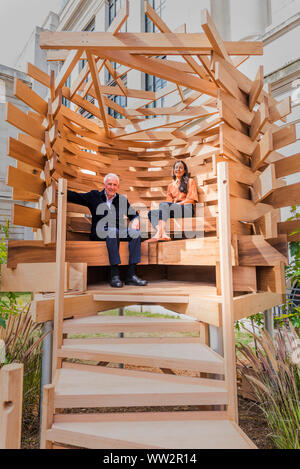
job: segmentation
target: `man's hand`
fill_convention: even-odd
[[[137,217],[133,219],[130,224],[132,229],[135,230],[139,230],[140,228],[140,223],[138,217]]]

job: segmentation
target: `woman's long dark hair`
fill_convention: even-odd
[[[188,188],[189,172],[187,166],[185,162],[181,160],[178,161],[177,160],[173,166],[172,173],[172,175],[174,180],[176,180],[175,172],[175,167],[178,163],[182,163],[182,164],[184,168],[184,173],[181,178],[179,187],[179,191],[185,194],[189,193],[188,192]]]

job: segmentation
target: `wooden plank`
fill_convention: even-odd
[[[268,121],[270,117],[269,112],[268,102],[266,97],[264,97],[262,103],[256,113],[251,124],[250,131],[250,136],[252,140],[255,140],[258,136],[260,132],[262,132],[265,125]]]
[[[264,200],[264,202],[273,206],[273,208],[279,208],[286,207],[294,205],[298,205],[300,202],[300,182],[297,183],[278,188]]]
[[[1,422],[0,431],[0,449],[15,450],[20,449],[21,441],[22,413],[23,387],[23,364],[12,363],[14,364],[4,365],[0,370],[0,418]]]
[[[45,128],[37,124],[36,120],[26,114],[15,106],[10,102],[7,102],[6,110],[5,121],[16,127],[20,130],[41,141],[43,141],[45,133]]]
[[[218,101],[218,109],[220,114],[220,118],[230,126],[234,129],[242,133],[246,134],[247,132],[247,128],[244,123],[241,122],[232,111],[232,109],[227,106],[223,101],[219,100]]]
[[[43,387],[43,401],[41,421],[42,421],[41,430],[41,436],[40,449],[51,449],[53,446],[52,442],[48,440],[46,435],[48,430],[52,427],[54,412],[55,411],[54,406],[54,400],[55,386],[52,384],[48,384]]]
[[[42,226],[41,214],[41,210],[30,207],[14,204],[12,211],[12,221],[14,225],[30,227],[35,228],[41,228]],[[25,289],[21,291],[26,291]],[[9,291],[11,290],[6,290]]]
[[[276,178],[281,178],[295,173],[300,172],[300,153],[298,153],[288,157],[284,157],[278,161],[274,162]]]
[[[228,404],[227,411],[230,419],[237,422],[238,417],[237,398],[235,341],[234,326],[233,288],[232,263],[230,219],[229,175],[227,163],[223,162],[217,164],[217,171],[219,199],[218,203],[220,212],[219,219],[220,264],[220,272],[222,299],[222,323],[224,330],[224,355],[225,377],[225,384],[228,390]]]
[[[215,64],[215,79],[218,85],[224,89],[228,93],[246,105],[247,101],[246,96],[239,88],[234,78],[229,74],[225,68],[218,60]]]
[[[257,267],[257,275],[258,289],[262,291],[278,293],[284,295],[286,294],[285,264],[283,262],[279,262],[272,267]]]
[[[254,151],[252,157],[252,170],[255,171],[261,167],[267,158],[272,152],[275,149],[273,143],[273,135],[270,129],[269,129],[261,139],[258,143],[255,150]]]
[[[207,9],[201,9],[201,24],[202,28],[205,33],[215,52],[226,60],[232,63],[230,58],[227,52],[226,47],[213,21]]]
[[[106,135],[107,136],[109,136],[109,132],[106,115],[104,104],[101,92],[101,84],[94,55],[92,54],[88,51],[86,51],[88,61],[90,70],[94,85],[94,87],[101,115]]]
[[[158,263],[166,265],[215,265],[216,261],[219,260],[219,251],[218,240],[215,238],[204,238],[202,239],[198,239],[182,241],[174,241],[167,243],[159,243],[158,248]]]
[[[239,265],[252,266],[274,266],[278,262],[282,262],[287,263],[287,241],[285,235],[281,235],[271,243],[266,241],[263,236],[259,235],[254,236],[240,236],[238,242],[239,261]]]
[[[277,212],[275,210],[267,213],[255,221],[255,234],[259,235],[263,235],[264,239],[268,240],[269,239],[277,238],[279,233],[277,228],[278,216]]]
[[[14,85],[14,95],[19,99],[40,114],[45,117],[47,116],[48,108],[48,103],[30,88],[26,85],[19,79],[15,78]]]
[[[172,32],[151,6],[147,3],[149,2],[145,3],[145,13],[162,33],[167,33],[172,34]],[[186,61],[188,65],[190,65],[192,71],[199,75],[200,79],[201,78],[205,77],[205,73],[204,68],[198,65],[198,64],[193,58],[186,55],[183,55],[184,60]],[[183,96],[181,92],[180,86],[178,86],[178,90],[181,97],[182,101],[184,101]],[[175,31],[178,32],[180,31]]]
[[[285,98],[279,102],[274,104],[270,106],[269,110],[270,122],[273,123],[281,119],[282,119],[291,113],[291,97],[289,96]]]
[[[9,242],[8,266],[13,267],[20,263],[51,262],[55,262],[55,246],[44,246],[43,242],[35,241],[24,241],[20,242],[14,241]],[[70,241],[67,243],[66,254],[66,261],[72,263],[86,263],[89,265],[99,266],[110,265],[105,241]],[[120,249],[121,265],[128,265],[128,242],[120,242]],[[143,264],[148,264],[148,248],[147,243],[142,243],[141,262]]]
[[[80,59],[83,51],[83,47],[78,50],[72,50],[69,54],[58,74],[56,77],[55,82],[55,96],[57,96],[58,90],[64,86],[67,79]]]
[[[46,187],[44,181],[38,176],[33,175],[21,170],[11,166],[8,167],[7,175],[6,184],[13,187],[17,188],[18,190],[22,190],[38,195],[42,195]]]
[[[250,126],[254,117],[254,112],[249,111],[248,107],[244,103],[237,99],[229,93],[219,88],[218,93],[218,99],[223,103],[230,109],[234,116],[242,122]]]
[[[44,145],[43,141],[37,139],[29,135],[20,133],[18,135],[18,141],[19,141],[25,144],[35,150],[42,153],[44,156]]]
[[[57,228],[56,249],[56,277],[55,300],[54,299],[55,306],[53,336],[52,381],[55,379],[57,369],[61,367],[61,360],[58,355],[58,350],[61,346],[63,341],[63,329],[64,307],[64,283],[65,269],[66,247],[66,220],[67,198],[67,181],[64,179],[59,179],[58,188]]]
[[[42,153],[15,139],[9,136],[8,143],[7,154],[12,157],[37,169],[42,170],[44,169],[43,157]]]
[[[249,107],[250,111],[252,111],[263,89],[264,83],[264,75],[263,66],[260,66],[255,79],[251,88],[249,98]]]
[[[94,302],[92,294],[75,295],[65,296],[64,303],[64,319],[72,317],[79,317],[90,316],[102,311],[107,311],[116,307],[116,303],[120,307],[127,306],[127,304],[122,302],[118,303],[110,301],[108,302]],[[45,322],[54,318],[54,299],[44,299],[42,300],[35,300],[31,307],[31,313],[33,321],[37,323]],[[131,301],[129,304],[133,304]]]
[[[294,220],[290,221],[287,221],[278,223],[278,233],[281,234],[285,234],[289,237],[287,238],[289,242],[298,241],[300,241],[300,232],[296,232],[298,230],[300,229],[300,220]],[[290,234],[294,232],[295,232],[297,233],[292,235]]]
[[[83,47],[89,50],[96,50],[99,56],[102,56],[102,52],[108,49],[121,52],[125,50],[132,54],[136,52],[143,55],[147,54],[160,55],[165,54],[170,55],[173,53],[177,56],[179,50],[182,54],[201,55],[210,55],[213,50],[212,46],[205,34],[193,33],[188,34],[184,33],[161,34],[153,33],[119,33],[115,35],[111,33],[105,32],[57,32],[41,31],[40,45],[41,49],[58,49],[71,50]],[[236,41],[234,42],[226,41],[224,44],[229,55],[262,55],[263,50],[261,42]]]
[[[225,123],[222,126],[223,138],[228,142],[232,142],[233,146],[239,151],[250,156],[251,155],[252,155],[256,147],[256,142],[251,141],[251,139],[246,135],[232,128]]]
[[[273,133],[273,149],[276,150],[284,147],[293,143],[295,143],[296,139],[296,128],[294,124],[291,125],[287,126],[286,126],[277,131],[277,132]]]
[[[233,286],[233,292],[256,292],[257,290],[256,267],[252,266],[235,266],[232,268]],[[221,295],[222,290],[221,289],[220,264],[219,261],[216,265],[216,275],[217,295]]]
[[[285,296],[279,293],[267,292],[261,292],[259,293],[254,293],[240,296],[233,299],[234,304],[234,308],[235,320],[239,320],[255,314],[263,312],[275,306],[282,305],[285,301]]]
[[[83,333],[96,333],[135,332],[175,332],[182,331],[199,332],[201,325],[199,322],[192,320],[180,320],[169,318],[146,318],[126,316],[122,317],[96,315],[77,319],[70,319],[64,322],[64,333],[70,334]]]
[[[217,95],[217,87],[212,83],[200,78],[188,75],[185,73],[178,70],[175,72],[173,67],[161,63],[159,64],[155,64],[155,75],[160,78],[173,82],[179,85],[185,86],[193,90],[216,97]],[[134,56],[125,50],[121,50],[115,53],[112,49],[105,49],[101,54],[101,56],[112,61],[115,61],[145,73],[153,74],[154,65],[149,57],[148,59],[138,56]]]
[[[279,187],[285,185],[285,181],[277,181],[276,177],[275,166],[274,164],[270,164],[257,178],[253,183],[252,192],[252,200],[256,203],[260,202],[267,197]]]
[[[126,0],[123,6],[118,12],[116,16],[106,31],[116,34],[121,28],[124,23],[127,19],[129,14],[129,5],[128,0]],[[79,88],[87,77],[89,73],[89,65],[87,62],[84,67],[79,74],[71,86],[70,91],[70,95],[72,99]],[[104,61],[102,61],[101,65],[98,69],[103,67]],[[83,98],[85,98],[85,93],[83,93]],[[88,90],[86,87],[86,93]],[[86,57],[86,54],[83,55]]]
[[[179,412],[169,413],[155,413],[155,420],[150,413],[139,414],[135,412],[134,418],[127,421],[120,418],[110,422],[110,431],[105,430],[105,423],[95,421],[93,422],[75,421],[56,423],[47,433],[47,438],[67,444],[94,449],[113,448],[139,449],[143,448],[160,449],[175,448],[179,450],[183,447],[190,446],[200,449],[255,449],[254,445],[233,421],[218,419],[217,415],[209,416],[220,412],[206,412],[196,421],[190,414],[180,417]]]
[[[56,268],[55,263],[42,263],[20,264],[15,268],[11,269],[4,264],[1,268],[1,291],[39,292],[55,292]],[[65,263],[64,286],[65,291],[68,291],[69,287],[69,264]]]

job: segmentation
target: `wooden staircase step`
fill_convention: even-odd
[[[81,340],[79,344],[77,338],[71,341],[64,341],[64,345],[58,351],[58,357],[97,361],[103,361],[130,364],[138,366],[146,366],[162,368],[181,369],[224,374],[224,369],[223,358],[204,344],[199,343],[199,339],[156,339],[113,339],[109,340],[99,339],[89,339]]]
[[[227,403],[227,392],[223,381],[162,374],[102,367],[64,363],[64,367],[57,371],[54,402],[54,408],[102,407],[160,406],[175,405],[222,405]]]
[[[200,323],[196,321],[185,319],[149,318],[126,316],[105,316],[96,315],[87,317],[75,319],[65,320],[63,326],[63,332],[68,334],[85,333],[104,333],[127,332],[178,332],[182,331],[193,332],[199,332],[200,327]]]
[[[152,413],[135,413],[111,414],[82,414],[56,415],[51,429],[46,431],[46,439],[53,442],[80,447],[95,449],[119,448],[126,449],[152,448],[159,449],[256,449],[255,445],[251,441],[234,422],[227,420],[225,412],[174,412]]]

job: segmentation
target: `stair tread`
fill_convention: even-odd
[[[140,372],[135,372],[128,370],[123,370],[111,368],[97,367],[95,371],[91,371],[90,365],[86,370],[73,368],[63,368],[59,370],[58,377],[55,388],[55,393],[58,395],[69,394],[67,395],[88,394],[108,394],[145,393],[153,393],[200,392],[214,392],[223,393],[227,391],[224,382],[216,380],[184,377],[186,376],[165,375],[157,373]]]
[[[176,330],[199,330],[199,323],[196,321],[191,319],[157,318],[125,316],[106,316],[94,315],[92,316],[84,317],[75,319],[65,320],[63,326],[63,331],[67,333],[75,331],[84,332],[85,328],[91,331],[98,332],[109,330],[130,330],[134,331],[135,327],[141,330],[142,327],[145,332],[149,329],[154,330],[154,329],[159,330],[162,326],[165,331],[169,327],[171,331]]]
[[[102,351],[108,351],[125,354],[135,354],[149,356],[183,358],[197,361],[206,360],[214,362],[223,363],[223,358],[218,355],[207,346],[199,343],[165,343],[153,342],[149,344],[141,343],[133,344],[135,343],[125,344],[118,343],[116,344],[103,344],[99,343],[85,344],[77,344],[63,345],[61,349],[69,349]]]
[[[88,448],[144,448],[199,449],[254,449],[254,445],[236,424],[229,420],[213,418],[209,419],[193,418],[190,412],[185,412],[186,416],[182,418],[173,414],[172,419],[169,414],[162,417],[155,414],[154,420],[151,415],[139,414],[125,418],[115,416],[112,420],[89,421],[55,422],[47,433],[47,439],[58,442],[78,446],[83,445]]]
[[[105,316],[95,315],[93,316],[89,316],[76,319],[72,319],[65,321],[65,325],[76,324],[117,324],[121,323],[134,324],[150,324],[154,323],[163,324],[178,324],[176,323],[185,324],[197,324],[196,320],[190,319],[156,318],[129,316]]]
[[[150,343],[125,343],[123,344],[119,341],[115,343],[101,343],[101,342],[86,344],[73,344],[63,345],[59,352],[59,356],[67,356],[71,358],[80,358],[86,356],[87,353],[94,354],[104,359],[110,357],[108,360],[113,359],[124,361],[136,359],[136,364],[146,364],[146,361],[154,364],[151,366],[168,366],[168,362],[173,368],[177,365],[191,367],[190,369],[198,369],[197,366],[201,366],[202,371],[223,372],[224,364],[223,358],[207,346],[203,344],[186,340],[185,343],[181,342],[176,343],[174,338],[174,343],[162,343],[158,340],[153,339]],[[202,366],[210,368],[206,370]]]

